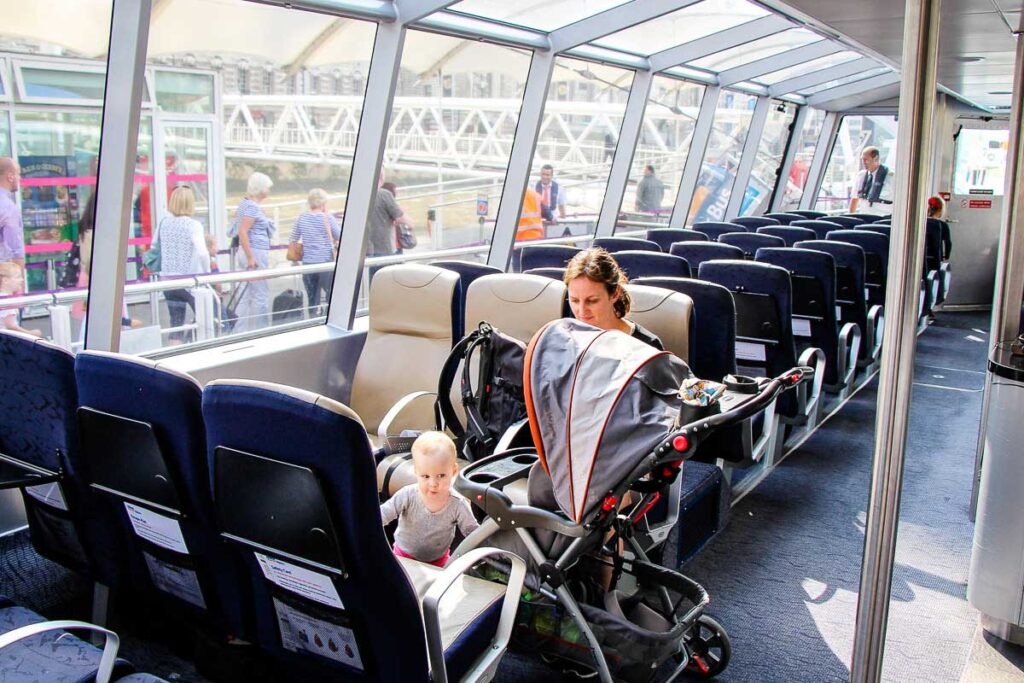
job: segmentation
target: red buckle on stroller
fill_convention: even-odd
[[[615,496],[609,496],[605,498],[601,509],[606,513],[611,511],[619,501]]]

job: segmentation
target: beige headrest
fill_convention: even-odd
[[[136,364],[151,369],[155,369],[186,380],[196,385],[197,387],[202,388],[202,384],[193,376],[174,368],[165,366],[163,360],[152,360],[133,355],[95,350],[82,350],[79,355],[90,355],[116,358],[122,361]]]
[[[666,350],[685,360],[688,360],[689,330],[693,305],[691,298],[681,293],[666,289],[651,286],[631,284],[627,286],[632,302],[629,318],[646,328],[660,338]]]
[[[400,264],[383,268],[374,275],[370,291],[369,326],[370,333],[388,333],[419,336],[430,338],[452,338],[452,299],[460,278],[457,273],[436,267],[418,264]],[[417,315],[409,315],[409,311],[415,311]]]
[[[470,287],[467,295],[465,325],[467,331],[471,331],[482,321],[487,321],[505,333],[527,343],[538,329],[550,321],[562,317],[567,288],[562,282],[541,276],[525,274],[493,274],[481,277],[474,281]]]
[[[240,386],[258,388],[282,394],[289,397],[312,404],[325,409],[333,413],[349,417],[362,425],[360,418],[353,410],[341,403],[316,393],[287,385],[264,381],[240,379],[219,379],[209,382],[207,386]]]

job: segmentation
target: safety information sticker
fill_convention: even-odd
[[[160,547],[183,554],[188,554],[188,550],[179,524],[176,520],[154,512],[142,507],[126,502],[124,504],[135,533],[140,537]]]
[[[283,648],[293,652],[306,652],[316,654],[353,667],[360,670],[364,668],[353,629],[311,617],[274,598],[273,601],[278,622]]]
[[[67,511],[68,509],[66,502],[63,496],[59,482],[50,482],[52,483],[28,487],[24,489],[27,494],[44,504],[62,511]]]
[[[254,553],[264,575],[268,580],[282,588],[308,599],[339,609],[345,608],[330,577],[281,560],[258,553]]]
[[[800,337],[811,337],[811,321],[807,319],[794,317],[792,320],[792,330],[794,335]]]
[[[766,361],[766,350],[765,345],[756,343],[737,341],[735,346],[736,358],[739,360],[762,361]]]
[[[202,609],[207,609],[198,580],[196,572],[192,570],[161,561],[148,553],[143,553],[151,578],[158,589],[181,599]]]

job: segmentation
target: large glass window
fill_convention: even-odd
[[[691,61],[688,65],[718,72],[771,56],[820,40],[820,36],[806,29],[797,28],[770,35],[756,40]]]
[[[726,219],[726,212],[740,159],[757,97],[729,90],[721,90],[712,130],[688,215],[687,224],[705,221],[721,221]]]
[[[540,194],[546,237],[593,234],[601,207],[633,76],[632,71],[566,58],[557,58],[543,121],[534,156],[530,186]]]
[[[802,75],[812,73],[862,57],[859,53],[851,51],[841,51],[812,60],[805,63],[786,68],[760,76],[754,79],[757,83],[769,86]]]
[[[83,100],[98,103],[102,101],[104,90],[104,69],[100,67],[54,68],[26,65],[17,70],[22,87],[21,95],[26,101],[41,100],[68,101]]]
[[[826,90],[890,72],[890,69],[886,67],[876,67],[878,68],[869,69],[862,72],[841,78],[836,79],[807,88],[800,90],[798,94],[807,97]]]
[[[977,129],[961,128],[957,142],[953,189],[955,195],[968,195],[974,190],[1001,197],[1004,193],[1004,179],[1009,133],[1007,129]]]
[[[650,97],[646,106],[643,125],[633,158],[629,180],[620,210],[625,214],[636,213],[635,219],[668,223],[673,208],[689,150],[693,131],[705,88],[701,85],[662,76],[654,76]]]
[[[449,9],[467,14],[489,19],[499,20],[514,25],[544,31],[553,30],[624,3],[627,0],[549,0],[541,3],[529,2],[509,2],[505,0],[463,0],[452,5]]]
[[[804,120],[804,124],[793,143],[795,147],[794,158],[784,185],[782,201],[779,208],[782,212],[799,208],[807,180],[810,167],[816,148],[825,114],[824,110],[810,108]]]
[[[738,215],[758,215],[766,212],[772,192],[775,187],[779,169],[789,139],[797,105],[774,100],[770,104],[769,112],[758,147],[755,160]]]
[[[879,149],[881,161],[892,173],[895,169],[897,123],[894,116],[845,116],[841,123],[839,132],[829,160],[814,209],[825,211],[846,209],[857,190],[855,186],[859,172],[862,167],[861,154],[864,147],[873,146]]]

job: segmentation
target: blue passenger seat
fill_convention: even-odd
[[[868,305],[884,305],[885,301],[886,280],[889,256],[889,240],[887,236],[868,230],[837,230],[828,233],[827,240],[845,242],[859,246],[865,251],[865,284],[868,295]]]
[[[802,216],[807,219],[819,219],[828,215],[827,213],[821,211],[801,209],[793,209],[788,212],[790,213]]]
[[[641,277],[690,277],[691,270],[687,261],[681,257],[665,253],[659,253],[647,251],[622,251],[614,254],[616,261],[630,279]]]
[[[822,218],[823,220],[834,223],[844,229],[853,229],[865,222],[862,219],[849,216],[830,215]]]
[[[581,250],[572,246],[557,244],[544,244],[540,245],[526,245],[521,248],[521,270],[524,271],[538,268],[557,267],[564,268],[568,263]]]
[[[812,229],[805,228],[797,226],[768,226],[757,229],[758,234],[770,235],[783,239],[786,247],[793,247],[797,241],[816,239],[817,235]]]
[[[811,239],[825,240],[828,233],[837,229],[837,224],[826,220],[808,219],[797,221],[793,221],[789,227],[797,227],[809,229],[815,232],[816,237]]]
[[[795,221],[802,220],[805,218],[799,214],[788,212],[773,212],[764,214],[764,218],[772,218],[779,222],[782,225],[788,225]]]
[[[644,239],[628,237],[599,237],[593,240],[593,247],[602,248],[613,254],[623,251],[639,251],[661,252],[662,250],[658,243],[654,241]]]
[[[736,223],[716,221],[701,222],[694,223],[692,229],[707,235],[710,241],[716,241],[720,235],[731,232],[737,232],[750,231],[747,227]]]
[[[673,244],[670,254],[684,258],[689,263],[692,274],[696,275],[701,263],[708,260],[717,259],[744,259],[744,251],[738,247],[718,242],[685,242]]]
[[[755,231],[759,228],[774,225],[780,225],[782,221],[766,216],[742,216],[730,219],[730,222],[744,226],[751,231]]]
[[[510,627],[522,585],[522,574],[505,586],[465,576],[463,571],[494,549],[476,549],[443,570],[413,560],[399,559],[391,552],[381,523],[374,462],[363,424],[351,409],[321,395],[281,385],[241,380],[214,380],[204,390],[203,403],[218,529],[245,566],[254,599],[258,644],[274,657],[289,680],[428,681],[444,668],[449,680],[460,680],[478,665],[494,664],[505,652],[498,620]],[[452,582],[452,595],[440,603],[440,620],[423,597],[435,581]]]
[[[648,230],[645,235],[647,240],[657,243],[663,252],[668,253],[672,243],[680,241],[685,241],[693,236],[694,231],[683,229],[660,228]],[[700,239],[707,239],[705,236]]]
[[[735,232],[733,233],[726,233],[720,236],[718,242],[724,244],[736,247],[742,250],[745,258],[752,259],[759,248],[778,247],[786,246],[784,240],[779,237],[751,232]]]

